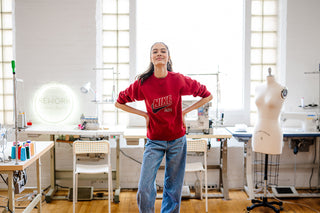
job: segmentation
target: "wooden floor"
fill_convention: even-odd
[[[252,205],[245,192],[241,191],[230,191],[230,200],[225,200],[218,198],[212,198],[208,200],[209,212],[224,213],[230,213],[247,212],[246,207]],[[282,213],[288,212],[293,213],[309,213],[320,212],[320,198],[300,198],[298,199],[281,199],[284,201]],[[120,203],[111,205],[112,212],[123,213],[139,213],[136,201],[136,191],[128,190],[122,190],[120,196]],[[92,201],[79,201],[76,206],[77,212],[80,213],[98,213],[107,212],[108,208],[108,200],[94,200]],[[67,200],[54,200],[49,203],[43,202],[42,207],[42,212],[47,213],[72,213],[72,202]],[[205,200],[191,199],[182,200],[180,213],[198,213],[205,212]],[[273,211],[265,207],[258,207],[251,211],[253,213],[272,213]],[[160,212],[161,204],[161,199],[157,199],[155,205],[156,213]],[[16,201],[16,206],[25,206],[29,201]],[[0,200],[0,205],[6,205],[3,197]],[[21,209],[16,209],[16,213],[24,211]],[[1,192],[1,195],[6,197],[6,192]],[[60,192],[58,193],[66,195],[66,192]],[[17,197],[22,197],[20,193]],[[36,209],[31,212],[37,212]],[[4,209],[0,208],[0,212]],[[309,208],[315,209],[313,211]]]

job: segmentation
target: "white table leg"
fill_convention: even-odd
[[[223,193],[224,199],[229,200],[229,189],[227,171],[227,167],[228,163],[227,160],[228,156],[227,145],[227,139],[221,139],[223,144],[222,161],[223,162],[222,167],[222,175],[223,189]]]
[[[120,202],[120,136],[116,136],[116,167],[116,184],[114,196],[113,202],[118,203]]]
[[[248,194],[250,199],[254,199],[255,197],[253,191],[253,168],[252,163],[253,155],[251,143],[251,138],[247,143],[246,163],[246,172],[247,180]]]

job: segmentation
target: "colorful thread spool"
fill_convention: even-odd
[[[16,159],[16,147],[14,146],[12,146],[11,151],[11,159]]]
[[[30,159],[30,148],[31,147],[27,146],[24,148],[26,149],[26,153],[27,159]]]
[[[29,144],[31,156],[32,156],[36,153],[34,153],[35,151],[34,147],[34,143],[32,142]]]
[[[21,157],[21,146],[19,144],[18,149],[18,158],[20,161]]]
[[[25,147],[22,147],[21,150],[21,161],[25,161],[26,159],[26,151]]]
[[[26,143],[28,147],[29,145],[30,157],[34,155],[34,143],[31,142],[31,140],[27,140],[27,143]]]

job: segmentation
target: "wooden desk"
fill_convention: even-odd
[[[220,141],[220,152],[219,165],[208,165],[207,168],[210,169],[217,169],[221,170],[219,174],[220,178],[219,188],[222,193],[220,194],[212,195],[208,195],[208,197],[222,197],[225,199],[229,199],[229,188],[227,178],[227,140],[231,138],[232,134],[224,128],[214,128],[213,133],[214,134],[190,134],[186,135],[187,138],[198,139],[207,139],[214,138],[218,140],[216,141]],[[129,128],[124,131],[124,138],[129,139],[138,139],[142,138],[146,140],[146,129],[144,128]]]
[[[8,174],[8,192],[9,204],[9,208],[11,212],[15,212],[14,193],[13,172],[16,170],[23,170],[25,169],[35,162],[36,162],[37,178],[37,195],[33,200],[26,208],[23,212],[31,212],[36,205],[38,206],[38,212],[41,212],[41,198],[42,194],[41,187],[41,170],[40,157],[42,156],[54,146],[54,143],[51,141],[38,141],[36,142],[35,143],[35,155],[33,156],[29,159],[25,161],[21,161],[19,160],[17,166],[16,164],[16,160],[13,160],[9,162],[5,163],[1,162],[0,165],[0,172]],[[8,143],[7,149],[8,149],[7,153],[10,153],[12,145],[12,143]]]
[[[119,203],[120,185],[120,136],[123,135],[123,131],[124,127],[116,126],[107,129],[99,130],[82,130],[78,129],[76,125],[34,125],[22,131],[27,134],[34,135],[41,135],[46,134],[51,135],[52,140],[55,142],[55,135],[75,135],[86,136],[97,137],[106,136],[110,139],[111,138],[116,138],[116,180],[115,193],[113,197],[115,203]],[[54,174],[51,179],[51,187],[49,191],[46,195],[46,202],[50,203],[54,195],[56,190],[56,180]],[[52,154],[52,158],[53,158],[51,166],[51,172],[56,173],[55,168],[55,153],[53,148]]]

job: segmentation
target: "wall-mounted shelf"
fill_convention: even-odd
[[[320,72],[320,71],[315,71],[317,72],[304,72],[304,74],[319,74]]]

